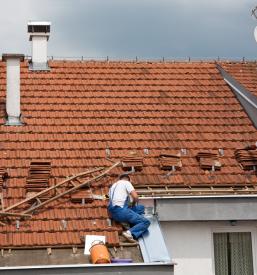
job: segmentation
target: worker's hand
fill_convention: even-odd
[[[133,206],[137,204],[139,200],[137,192],[134,190],[133,191],[132,190],[130,194],[131,196],[133,201],[132,202]]]
[[[134,201],[130,204],[133,205],[131,207],[135,206],[139,203],[135,201]]]

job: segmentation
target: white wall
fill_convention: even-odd
[[[252,232],[253,258],[255,275],[257,275],[256,245],[257,237],[257,221],[253,221],[245,222],[241,221],[237,222],[235,226],[232,226],[229,221],[222,221],[220,222],[162,222],[161,226],[170,255],[173,261],[177,263],[174,269],[174,275],[214,275],[215,273],[213,258],[213,232]]]

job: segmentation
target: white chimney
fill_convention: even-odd
[[[7,62],[6,63],[6,81],[7,85],[6,90],[6,106],[7,118],[6,125],[17,125],[15,126],[22,125],[22,124],[20,120],[21,113],[20,106],[20,61],[24,61],[24,55],[20,54],[3,54],[2,56],[2,60]]]
[[[48,65],[47,58],[47,42],[49,38],[50,34],[50,30],[51,22],[41,21],[29,21],[28,26],[29,40],[32,41],[32,63],[30,63],[30,70],[48,70],[50,69]]]

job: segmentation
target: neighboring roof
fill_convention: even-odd
[[[221,65],[229,74],[241,83],[244,87],[257,96],[257,64],[256,60],[251,62],[247,61],[248,62],[222,62]]]
[[[248,116],[251,120],[256,128],[257,128],[257,96],[253,93],[249,91],[238,81],[227,72],[219,65],[217,63],[217,67],[224,79],[232,89]]]
[[[143,171],[131,176],[135,187],[152,187],[216,185],[257,185],[256,175],[251,175],[241,169],[234,156],[234,151],[257,142],[257,132],[235,96],[218,71],[214,62],[116,62],[76,61],[53,61],[49,63],[51,72],[32,72],[28,70],[27,60],[21,66],[21,107],[24,126],[4,126],[6,80],[5,63],[0,62],[0,149],[1,166],[8,169],[9,179],[3,193],[5,206],[13,204],[26,197],[25,185],[31,160],[51,161],[52,171],[50,183],[59,182],[67,176],[78,173],[97,166],[109,166],[110,162],[106,158],[106,149],[109,148],[112,160],[119,160],[131,151],[136,151],[145,158]],[[31,219],[20,222],[18,229],[15,222],[5,226],[0,226],[0,247],[38,247],[83,245],[80,237],[89,234],[103,234],[107,236],[107,240],[110,245],[117,245],[119,241],[118,232],[122,228],[108,225],[106,205],[107,201],[96,201],[83,205],[61,199],[46,206],[33,215]],[[207,173],[200,169],[196,156],[199,152],[208,150],[218,153],[219,148],[224,150],[224,156],[220,157],[222,169],[213,173]],[[158,160],[160,153],[179,153],[182,149],[186,149],[187,154],[181,156],[183,166],[180,171],[176,171],[167,177],[167,171],[160,170]],[[95,190],[96,193],[107,193],[109,185],[116,180],[120,169],[102,181],[102,189]],[[62,228],[62,220],[67,221],[67,229]],[[144,149],[148,149],[148,154],[144,154]],[[235,67],[240,66],[234,62]]]

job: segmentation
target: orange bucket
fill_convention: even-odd
[[[92,244],[91,248],[89,249],[91,257],[91,260],[93,264],[104,264],[109,263],[111,262],[109,253],[107,248],[103,242],[101,241],[94,241]]]

